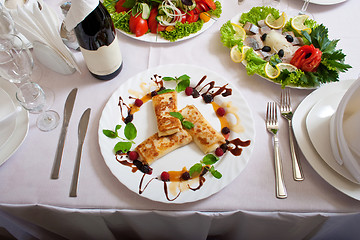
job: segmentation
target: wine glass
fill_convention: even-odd
[[[41,112],[37,119],[36,124],[38,128],[42,131],[49,131],[54,129],[58,126],[60,117],[58,113],[52,110],[45,110],[46,106],[46,98],[45,94],[43,90],[37,83],[31,82],[27,82],[20,85],[16,93],[16,98],[22,106],[26,109],[31,112]]]
[[[263,6],[267,6],[275,8],[281,11],[285,11],[286,10],[288,6],[287,5],[287,1],[281,0],[262,0],[262,2]]]

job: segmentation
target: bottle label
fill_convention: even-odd
[[[97,75],[103,76],[108,75],[114,72],[119,68],[122,63],[122,57],[118,41],[115,35],[114,41],[108,46],[102,46],[96,50],[88,50],[81,47],[80,48],[87,66],[90,72]]]

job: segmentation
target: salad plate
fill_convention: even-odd
[[[242,63],[245,69],[250,76],[255,74],[267,80],[285,87],[304,89],[316,89],[322,84],[329,82],[335,82],[339,80],[339,74],[348,70],[351,66],[343,62],[346,56],[341,49],[337,49],[336,47],[339,40],[332,40],[328,38],[329,29],[325,25],[303,15],[293,16],[295,17],[287,16],[286,12],[282,12],[272,7],[261,6],[259,7],[254,7],[247,12],[239,13],[223,24],[220,30],[221,34],[221,40],[224,46],[230,49],[230,58],[236,63]]]
[[[293,118],[293,127],[296,140],[304,156],[315,171],[326,181],[332,186],[339,191],[357,200],[360,200],[360,185],[354,183],[345,178],[332,169],[321,157],[313,145],[308,134],[306,123],[306,119],[310,111],[318,101],[325,97],[343,90],[345,92],[351,85],[355,81],[351,80],[345,80],[337,82],[325,84],[311,93],[300,103],[295,112]]]
[[[0,79],[0,89],[7,93],[10,98],[14,108],[13,111],[16,111],[16,121],[14,121],[15,125],[13,130],[9,136],[6,140],[0,147],[0,165],[2,165],[7,159],[11,157],[14,152],[20,147],[24,140],[28,132],[29,125],[29,121],[28,112],[20,105],[16,99],[15,95],[18,88],[13,84],[3,79]]]
[[[345,0],[310,0],[311,3],[322,5],[331,5],[341,3],[347,1]]]
[[[169,43],[178,42],[193,38],[199,35],[209,29],[217,20],[218,16],[211,16],[208,22],[203,22],[200,29],[194,30],[192,29],[198,28],[194,24],[192,28],[191,25],[196,23],[200,25],[200,18],[197,22],[189,24],[188,30],[193,33],[189,33],[182,36],[175,37],[174,41],[172,36],[164,38],[160,33],[156,34],[157,33],[151,33],[149,29],[148,32],[141,36],[138,37],[134,34],[129,31],[122,21],[118,21],[123,17],[116,12],[115,7],[115,3],[109,0],[104,1],[104,5],[108,10],[112,18],[117,31],[129,37],[140,41],[152,43]],[[214,2],[220,6],[220,14],[221,12],[221,0],[214,0]],[[179,30],[179,32],[184,32],[188,31],[184,28]]]
[[[244,170],[250,159],[253,150],[255,135],[254,123],[251,111],[246,101],[240,92],[218,74],[203,68],[182,64],[175,65],[165,65],[150,69],[136,75],[123,84],[112,94],[104,108],[99,122],[98,137],[101,152],[105,162],[114,176],[129,189],[143,197],[155,201],[167,203],[183,203],[197,201],[208,197],[216,193],[229,184]],[[225,86],[232,89],[232,94],[226,97],[218,96],[213,99],[219,105],[230,104],[233,111],[225,116],[227,120],[239,126],[238,130],[231,131],[229,139],[240,139],[246,141],[251,145],[242,148],[241,155],[237,156],[228,151],[213,165],[217,171],[221,173],[222,177],[218,179],[208,172],[203,176],[206,180],[198,190],[194,191],[187,186],[196,187],[200,183],[194,178],[184,182],[164,182],[159,177],[163,171],[180,171],[185,168],[189,170],[194,164],[199,162],[204,157],[204,153],[192,142],[167,154],[150,165],[152,173],[147,175],[138,170],[132,171],[130,167],[119,163],[114,152],[114,145],[120,140],[110,138],[104,135],[103,130],[114,129],[116,125],[123,125],[118,131],[120,136],[125,125],[122,119],[122,115],[119,106],[119,96],[129,105],[134,101],[134,97],[139,98],[151,90],[153,76],[172,77],[178,77],[185,74],[190,77],[190,86],[194,86],[206,75],[206,81],[214,81],[217,85]],[[134,113],[132,122],[138,131],[132,149],[152,135],[157,132],[157,125],[151,99],[140,106],[140,110]],[[221,124],[214,110],[213,104],[206,104],[201,97],[195,98],[188,96],[183,92],[179,92],[177,96],[178,110],[192,104],[196,107],[216,131],[221,132]],[[164,82],[166,88],[171,88],[175,82]],[[185,184],[185,190],[180,186]],[[141,191],[146,184],[146,190]]]

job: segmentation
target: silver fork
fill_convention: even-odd
[[[277,135],[279,128],[278,121],[277,104],[274,102],[268,102],[267,104],[266,119],[266,127],[268,131],[272,134],[273,138],[274,155],[275,167],[275,181],[276,193],[276,197],[282,199],[287,198],[287,194],[283,176],[281,158],[280,154],[279,145],[279,141]]]
[[[293,114],[291,105],[290,94],[289,89],[281,91],[280,104],[280,110],[281,114],[284,118],[288,120],[289,130],[289,141],[291,153],[292,162],[293,176],[294,180],[299,181],[305,180],[304,179],[302,171],[301,166],[298,160],[295,149],[295,145],[292,124],[292,120]]]
[[[306,11],[310,2],[310,0],[304,0],[304,3],[300,11],[299,10],[299,15],[305,15],[306,13]]]

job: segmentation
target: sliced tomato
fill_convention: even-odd
[[[290,62],[291,64],[304,71],[309,72],[315,72],[320,64],[322,55],[322,52],[311,44],[312,45],[306,45],[301,47],[295,52],[293,57]]]
[[[116,3],[115,8],[116,12],[121,13],[119,12],[124,12],[124,11],[126,12],[130,10],[129,8],[125,8],[122,6],[125,2],[127,0],[120,0]]]
[[[150,13],[150,15],[148,21],[148,25],[151,32],[156,34],[157,32],[164,31],[166,27],[159,24],[157,20],[156,21],[156,17],[158,14],[158,10],[157,8],[153,8]]]
[[[200,1],[196,3],[196,9],[195,7],[194,11],[195,9],[199,11],[198,13],[205,12],[209,11],[210,9],[210,7],[205,3],[201,1]]]
[[[187,14],[183,11],[181,9],[181,13],[183,14],[181,18],[181,22],[180,20],[181,23],[185,23],[187,19]]]
[[[207,6],[213,10],[217,9],[216,8],[216,5],[214,1],[212,0],[202,0],[202,3],[203,1],[206,5],[207,3]]]
[[[138,16],[135,16],[131,15],[129,22],[129,27],[130,31],[136,35],[136,37],[139,37],[143,35],[147,32],[149,28],[148,25],[147,20],[144,20],[141,16],[141,14],[138,14]]]
[[[194,12],[194,10],[189,11],[187,13],[187,17],[186,21],[190,23],[195,22],[199,19],[199,14]]]

